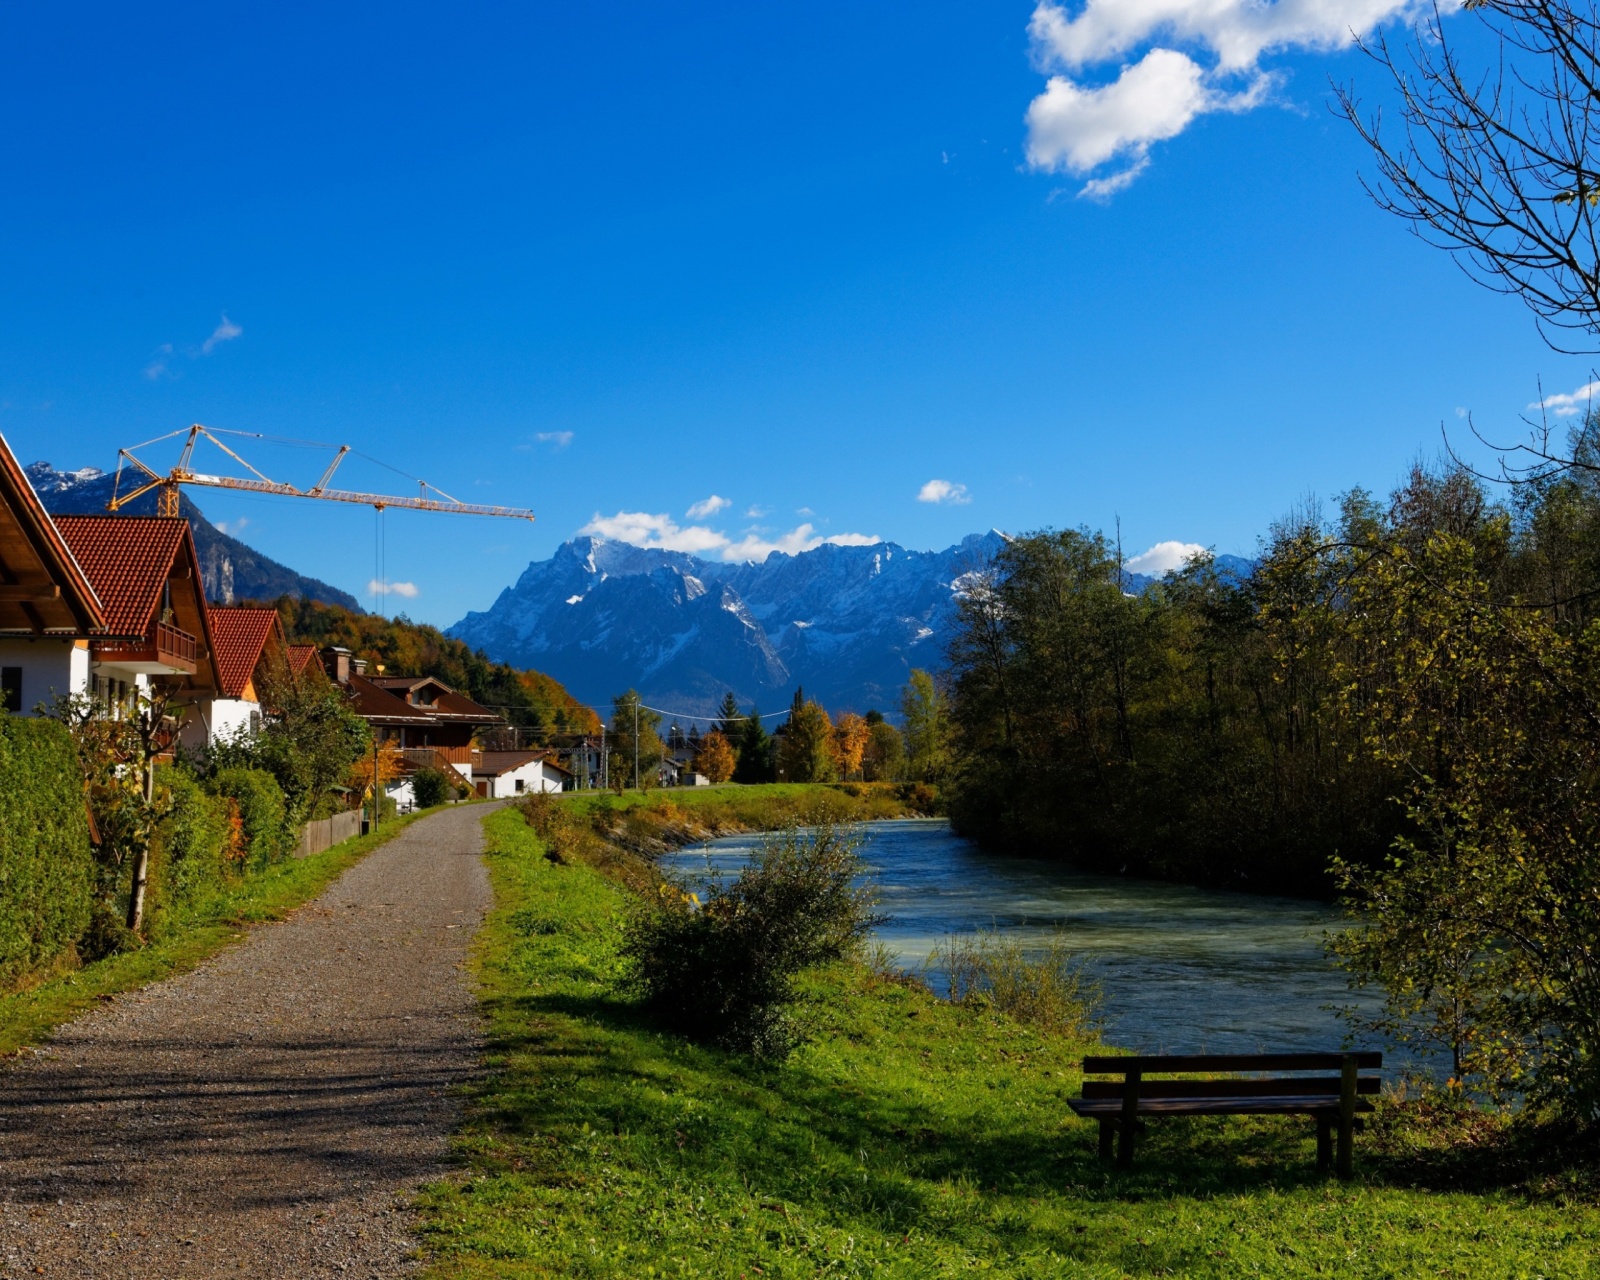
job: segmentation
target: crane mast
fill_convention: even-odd
[[[217,437],[221,434],[266,439],[261,434],[214,431],[196,423],[187,428],[119,451],[118,465],[108,511],[116,512],[147,493],[157,490],[157,514],[174,518],[180,514],[180,487],[185,484],[283,496],[333,501],[370,506],[380,511],[391,508],[534,520],[534,513],[525,509],[492,505],[463,503],[424,481],[418,481],[419,496],[387,495],[328,488],[329,484],[351,447],[340,445],[334,458],[315,484],[305,489],[267,477]],[[202,438],[213,444],[251,474],[247,477],[225,476],[196,471],[191,465],[196,443]],[[137,457],[133,451],[180,436],[186,436],[177,464],[165,473],[158,472]],[[125,466],[142,482],[125,494],[120,491]]]

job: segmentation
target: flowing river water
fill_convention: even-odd
[[[868,823],[864,854],[889,919],[876,934],[907,969],[920,970],[936,943],[949,934],[991,928],[1041,943],[1060,929],[1103,989],[1106,1042],[1137,1051],[1181,1053],[1333,1050],[1342,1046],[1347,1028],[1332,1008],[1354,1002],[1342,975],[1323,954],[1324,934],[1339,924],[1338,912],[1321,903],[1289,898],[1201,889],[1146,880],[1086,875],[1054,862],[989,856],[953,833],[942,819]],[[739,835],[688,848],[663,859],[663,866],[694,885],[739,871],[760,838]],[[927,974],[937,990],[944,982],[936,968]]]

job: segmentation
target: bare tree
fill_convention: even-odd
[[[1465,0],[1463,7],[1480,25],[1484,43],[1442,19],[1437,2],[1430,20],[1394,48],[1382,35],[1362,44],[1363,50],[1389,73],[1399,94],[1400,128],[1387,128],[1379,111],[1365,116],[1351,89],[1338,90],[1339,107],[1376,154],[1378,179],[1365,185],[1381,207],[1407,221],[1421,238],[1450,252],[1473,279],[1497,291],[1518,296],[1533,310],[1546,343],[1564,354],[1600,350],[1600,242],[1596,222],[1600,191],[1600,16],[1593,0]]]

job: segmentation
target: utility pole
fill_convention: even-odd
[[[373,779],[372,783],[373,799],[373,814],[372,829],[374,833],[378,830],[381,810],[381,790],[379,776],[379,758],[378,731],[375,727],[372,734],[373,748]]]
[[[640,785],[639,756],[639,701],[636,695],[634,705],[634,723],[633,736],[634,758],[634,789],[639,791]]]

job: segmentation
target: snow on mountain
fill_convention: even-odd
[[[911,668],[942,666],[956,579],[987,564],[1004,540],[992,531],[938,552],[916,552],[888,542],[862,546],[825,545],[796,555],[774,554],[761,563],[728,564],[586,536],[565,544],[549,560],[532,563],[486,612],[471,613],[447,632],[498,660],[545,670],[586,701],[601,706],[632,685],[652,704],[708,715],[730,688],[747,708],[753,701],[768,710],[782,709],[798,683],[832,709],[891,709]]]

